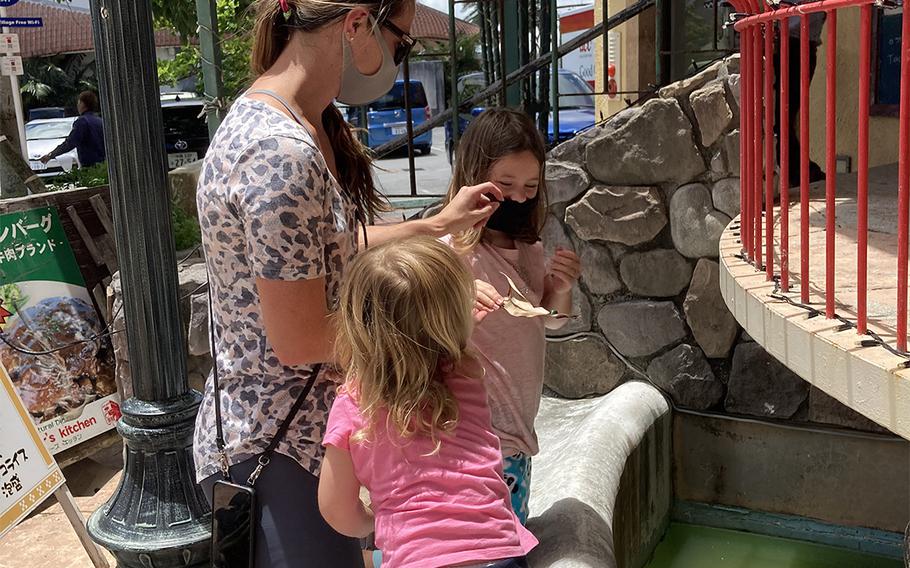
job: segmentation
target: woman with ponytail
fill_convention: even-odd
[[[362,566],[359,541],[336,534],[322,519],[317,504],[318,477],[323,457],[322,438],[340,374],[332,365],[337,296],[346,268],[360,247],[409,236],[441,236],[484,225],[503,195],[492,183],[466,188],[434,219],[381,227],[366,227],[365,221],[384,204],[373,183],[369,153],[356,140],[332,100],[358,106],[382,96],[393,86],[400,65],[414,43],[409,32],[415,13],[415,0],[257,0],[251,69],[258,78],[235,103],[216,134],[204,162],[197,198],[211,292],[215,364],[219,389],[210,375],[197,419],[194,448],[197,475],[207,499],[225,470],[235,482],[245,483],[260,462],[267,462],[256,480],[255,566],[265,568]],[[293,419],[282,437],[278,428],[290,415]],[[269,456],[268,447],[277,438],[276,450]],[[312,391],[301,397],[312,378]]]

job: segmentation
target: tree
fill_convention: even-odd
[[[72,54],[25,60],[24,81],[19,89],[23,97],[23,103],[26,108],[33,108],[39,106],[58,106],[71,109],[75,109],[75,100],[83,90],[97,90],[94,61],[86,54]]]
[[[217,15],[223,55],[222,70],[226,94],[229,99],[245,89],[250,81],[249,56],[252,49],[251,31],[254,23],[250,8],[251,0],[217,0]],[[171,84],[191,76],[197,76],[197,90],[202,91],[201,53],[198,46],[189,41],[196,36],[196,13],[194,0],[155,0],[153,4],[157,22],[172,28],[184,39],[184,44],[174,60],[158,62],[159,80],[162,84]]]

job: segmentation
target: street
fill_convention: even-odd
[[[444,128],[433,129],[433,145],[432,154],[425,156],[415,155],[415,165],[417,194],[422,196],[437,195],[443,195],[447,190],[451,175],[451,169],[445,156],[445,137]],[[385,196],[410,196],[409,173],[408,169],[409,165],[406,149],[401,149],[390,157],[378,160],[374,164],[378,188]]]

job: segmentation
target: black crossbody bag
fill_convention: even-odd
[[[210,339],[213,351],[213,373],[216,425],[216,441],[223,478],[214,484],[212,498],[212,565],[216,568],[254,568],[255,538],[257,524],[255,484],[279,444],[284,438],[310,392],[322,367],[322,363],[314,365],[309,379],[271,441],[258,459],[258,464],[245,483],[235,482],[232,477],[224,439],[221,415],[221,393],[215,344],[212,293],[209,285],[210,320]]]

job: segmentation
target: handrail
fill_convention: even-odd
[[[741,33],[742,78],[741,83],[741,173],[740,229],[743,257],[764,273],[769,281],[778,277],[780,289],[785,295],[790,289],[789,240],[790,172],[788,136],[789,125],[789,61],[790,53],[789,18],[800,18],[800,84],[794,87],[800,90],[800,245],[801,254],[799,303],[786,299],[797,306],[809,304],[809,81],[809,14],[826,13],[826,95],[825,272],[824,289],[826,318],[839,320],[850,328],[855,324],[835,314],[835,297],[837,253],[835,243],[836,188],[837,12],[845,8],[860,8],[857,159],[857,334],[873,337],[862,344],[883,344],[880,338],[868,329],[868,221],[870,78],[873,10],[882,6],[881,0],[821,0],[788,7],[774,6],[755,0],[732,0],[736,11],[734,29]],[[899,136],[897,283],[897,337],[894,345],[883,345],[891,351],[907,356],[908,256],[910,241],[910,5],[904,1],[902,24]],[[775,266],[774,230],[776,213],[774,204],[773,83],[774,34],[779,25],[780,29],[780,94],[779,123],[780,205],[777,212],[781,225],[780,266]]]

